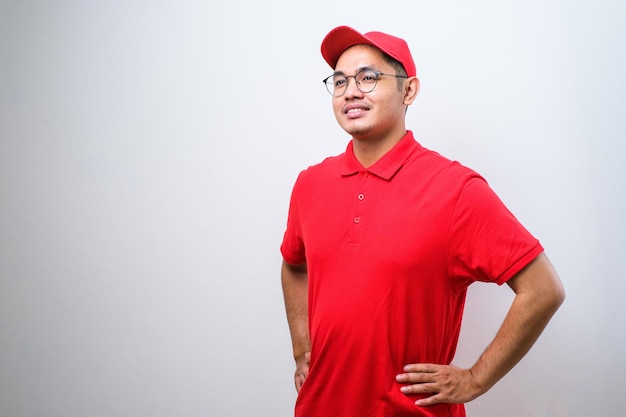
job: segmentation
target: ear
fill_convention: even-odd
[[[413,103],[418,94],[420,87],[420,83],[418,77],[410,77],[405,84],[404,91],[404,97],[403,104],[408,106]]]

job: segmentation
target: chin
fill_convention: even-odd
[[[346,132],[354,137],[365,136],[371,133],[372,129],[368,126],[360,125],[356,123],[344,123],[340,125]]]

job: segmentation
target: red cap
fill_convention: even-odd
[[[402,64],[409,77],[416,76],[416,70],[414,62],[407,44],[403,39],[381,32],[370,32],[362,34],[350,27],[346,26],[339,26],[328,33],[324,39],[321,46],[321,53],[327,63],[334,69],[341,54],[349,47],[359,44],[364,44],[374,46],[398,61]]]

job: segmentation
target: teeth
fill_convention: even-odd
[[[357,108],[352,108],[354,109],[350,109],[346,112],[348,113],[355,112],[363,111],[365,109]]]

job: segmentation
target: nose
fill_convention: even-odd
[[[346,90],[344,94],[345,100],[349,100],[355,97],[361,97],[364,95],[363,94],[357,85],[357,81],[355,76],[349,76],[351,77],[347,77],[346,84],[347,82]]]

